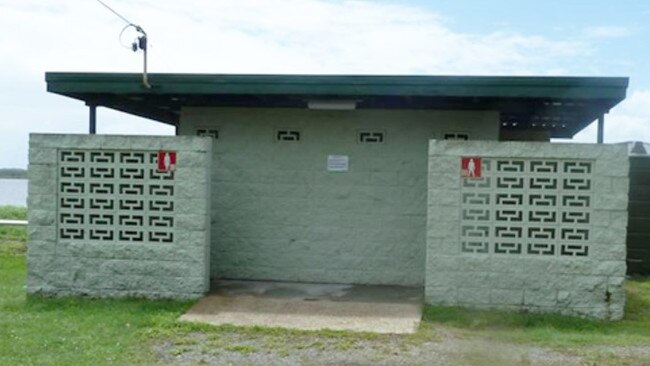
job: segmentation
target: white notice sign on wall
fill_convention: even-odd
[[[349,169],[349,157],[346,155],[328,155],[327,164],[327,171],[343,172],[347,172]]]

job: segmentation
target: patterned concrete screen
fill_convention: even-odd
[[[210,138],[60,135],[30,135],[28,276],[27,289],[29,293],[53,295],[82,294],[97,296],[135,296],[181,298],[197,297],[209,289],[209,184],[211,153]],[[177,169],[160,170],[158,166],[159,151],[174,152],[178,156]]]
[[[511,142],[466,142],[432,141],[430,145],[426,285],[426,300],[430,303],[585,315],[600,318],[617,319],[622,317],[624,304],[625,248],[627,218],[628,174],[627,152],[625,146],[587,145]],[[473,175],[461,169],[464,160],[471,160]]]

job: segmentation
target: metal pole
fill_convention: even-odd
[[[597,132],[597,143],[599,144],[603,144],[604,140],[604,115],[600,115],[598,119]]]
[[[96,134],[96,105],[92,104],[89,104],[89,134],[93,134],[92,135]]]
[[[147,49],[146,45],[143,51],[144,55],[143,60],[144,58],[143,77],[143,84],[147,89],[151,89],[151,85],[150,85],[148,80],[147,61]],[[146,33],[145,35],[145,41],[143,42],[147,42],[146,39]]]

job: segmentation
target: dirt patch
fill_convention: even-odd
[[[561,351],[529,345],[521,345],[483,339],[466,339],[445,328],[435,329],[436,337],[422,338],[393,335],[373,338],[324,336],[317,333],[309,334],[260,334],[250,333],[242,334],[235,331],[221,332],[217,334],[194,332],[177,339],[157,342],[154,346],[154,351],[159,361],[169,364],[255,365],[477,365],[485,366],[496,365],[598,365],[602,364],[649,365],[643,360],[650,360],[650,348],[643,347],[629,348],[607,348],[589,347],[567,351]]]

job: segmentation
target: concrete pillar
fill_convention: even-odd
[[[603,144],[604,140],[604,115],[602,115],[598,117],[597,134],[597,143],[599,144]]]
[[[93,135],[96,134],[96,108],[97,106],[93,104],[88,104],[89,110],[89,134]]]

